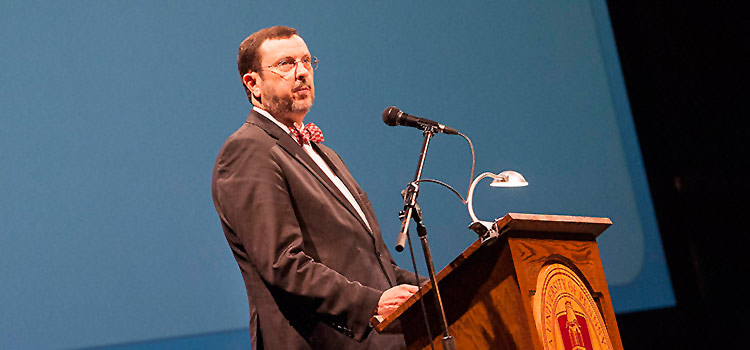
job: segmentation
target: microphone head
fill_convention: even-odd
[[[394,126],[398,125],[397,121],[401,112],[399,109],[394,106],[392,106],[385,109],[382,115],[382,120],[383,118],[384,123],[390,126]]]

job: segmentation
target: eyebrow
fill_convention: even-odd
[[[295,60],[297,59],[292,56],[284,56],[286,57],[279,58],[279,59],[275,61],[275,63],[279,63],[283,60]],[[309,53],[302,55],[301,59],[310,58],[312,57]]]

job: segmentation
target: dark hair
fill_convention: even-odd
[[[289,38],[298,33],[296,29],[284,26],[275,26],[262,29],[250,35],[240,44],[237,61],[240,78],[249,72],[261,72],[260,64],[261,58],[258,51],[263,42],[269,39],[282,39]],[[248,98],[252,103],[252,94],[242,81]]]

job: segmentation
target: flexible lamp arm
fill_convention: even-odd
[[[479,181],[487,177],[497,178],[497,175],[490,172],[486,172],[481,174],[471,183],[466,201],[467,206],[469,214],[472,220],[472,222],[476,222],[480,221],[476,216],[473,209],[473,196],[474,190]]]

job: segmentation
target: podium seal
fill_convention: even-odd
[[[540,339],[545,350],[611,350],[612,346],[606,327],[598,307],[585,284],[577,274],[565,265],[558,263],[554,263],[544,267],[538,276],[536,293],[533,298],[534,316]]]

